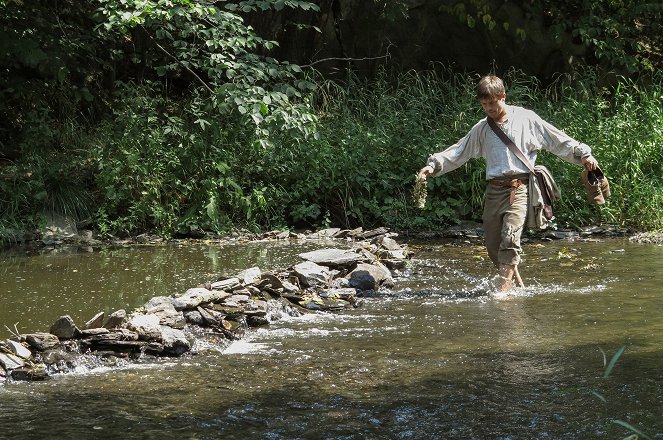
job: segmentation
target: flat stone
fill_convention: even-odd
[[[105,312],[101,311],[88,321],[87,321],[83,327],[84,330],[95,328],[98,328],[103,326],[103,322],[105,317]]]
[[[172,303],[176,310],[193,310],[200,306],[200,305],[215,302],[219,302],[232,295],[224,290],[209,290],[205,288],[191,288],[186,291],[185,294],[177,298],[173,299]]]
[[[6,370],[12,370],[26,365],[25,361],[17,355],[8,353],[4,353],[0,352],[0,365]]]
[[[254,283],[260,280],[261,276],[261,271],[259,267],[252,267],[239,273],[237,276],[241,281],[245,285],[255,284]]]
[[[110,330],[102,327],[100,328],[95,328],[85,329],[81,331],[81,337],[83,338],[91,336],[101,335],[110,333]]]
[[[301,284],[308,287],[327,284],[332,277],[330,270],[327,267],[319,265],[311,261],[305,261],[294,266],[293,270],[297,276]]]
[[[299,257],[303,259],[320,265],[329,266],[344,266],[351,265],[361,260],[361,256],[353,251],[340,249],[328,248],[330,249],[322,249],[300,254]]]
[[[10,340],[6,340],[5,343],[7,347],[10,351],[16,355],[25,359],[30,359],[32,356],[32,352],[22,344],[18,342]]]
[[[352,298],[356,295],[356,289],[347,287],[348,288],[336,288],[327,290],[320,293],[319,296],[322,298],[337,298],[345,300]]]
[[[58,337],[52,334],[48,333],[43,333],[39,332],[37,333],[27,334],[25,337],[29,345],[39,351],[43,351],[49,348],[51,348],[59,344],[60,342]]]
[[[150,299],[144,304],[144,308],[147,310],[153,309],[159,307],[167,307],[173,305],[173,298],[166,296],[158,296]]]
[[[266,316],[267,312],[267,302],[262,300],[250,300],[245,307],[244,311],[245,315],[250,316]]]
[[[229,290],[240,285],[240,281],[239,278],[234,277],[226,279],[217,281],[211,284],[211,290]]]
[[[133,314],[127,324],[127,328],[134,331],[139,334],[139,339],[150,341],[154,340],[159,341],[161,337],[161,333],[160,318],[154,314]]]

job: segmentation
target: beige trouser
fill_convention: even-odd
[[[486,190],[483,218],[485,242],[490,259],[498,268],[500,264],[513,265],[519,264],[522,250],[520,241],[527,214],[528,192],[527,185],[521,185],[516,189],[513,204],[510,203],[511,188],[495,186],[489,183]]]

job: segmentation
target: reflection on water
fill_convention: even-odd
[[[0,386],[2,438],[145,438],[390,439],[471,438],[475,439],[624,438],[629,432],[609,421],[619,419],[638,427],[654,438],[663,438],[663,352],[663,315],[660,282],[663,271],[663,247],[608,241],[601,243],[549,243],[543,246],[528,245],[521,272],[528,288],[497,298],[489,288],[492,271],[480,248],[447,246],[439,243],[412,245],[416,256],[406,277],[399,278],[393,291],[365,298],[361,308],[336,314],[314,314],[296,318],[285,316],[268,327],[249,332],[244,340],[220,346],[202,346],[199,354],[182,358],[123,365],[121,369],[89,369],[85,374],[60,376],[43,383],[13,383]],[[303,244],[278,249],[262,243],[266,252],[248,248],[243,260],[241,247],[236,248],[234,263],[213,265],[206,247],[128,250],[116,260],[92,256],[113,268],[104,277],[111,279],[113,270],[132,265],[137,270],[124,297],[127,304],[137,305],[158,293],[133,291],[147,272],[161,272],[161,292],[174,292],[199,282],[208,273],[236,272],[251,265],[284,268],[296,261]],[[78,270],[87,256],[65,262],[45,255],[29,263],[33,268],[54,265]],[[628,346],[609,378],[603,379],[604,360],[624,344]],[[26,273],[13,269],[28,264],[15,257],[2,269],[13,278]],[[63,276],[57,291],[75,291],[78,287],[70,286]],[[86,309],[73,299],[72,308]]]

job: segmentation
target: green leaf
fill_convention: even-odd
[[[624,346],[620,347],[615,354],[614,354],[605,370],[603,376],[603,378],[608,378],[616,363],[624,351],[626,347]]]
[[[648,440],[652,440],[652,438],[628,423],[621,420],[614,420],[610,421],[614,424],[619,425],[644,438]]]

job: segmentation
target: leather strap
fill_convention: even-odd
[[[495,133],[509,148],[511,152],[515,155],[529,168],[530,172],[534,173],[534,167],[523,153],[504,132],[498,127],[496,122],[491,118],[487,116],[487,122],[491,128]]]

